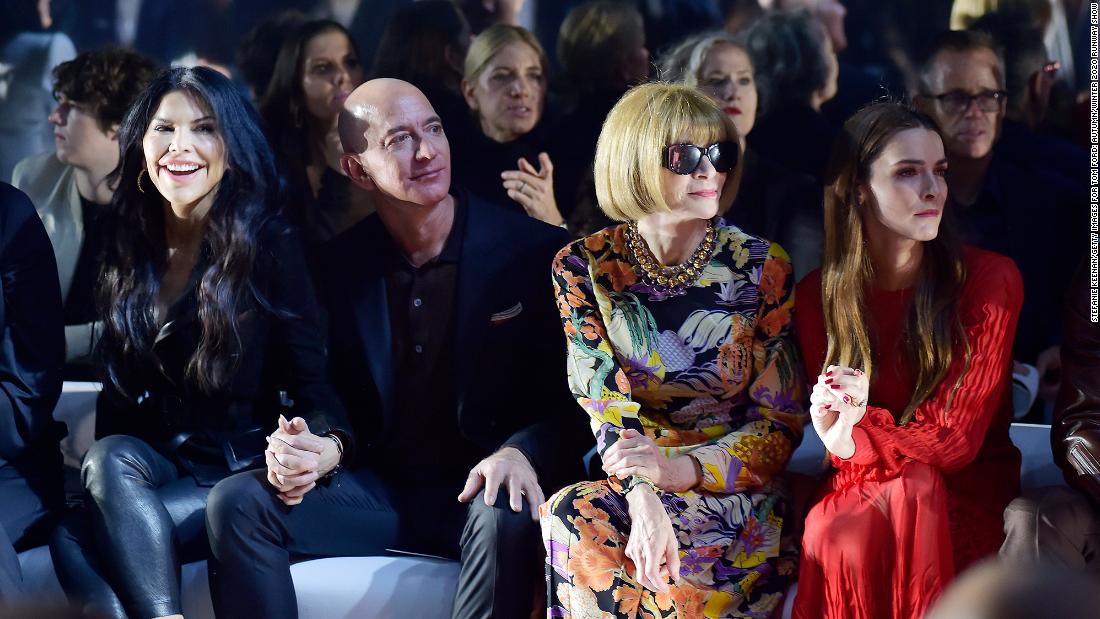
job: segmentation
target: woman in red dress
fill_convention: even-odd
[[[943,142],[929,119],[897,103],[876,103],[850,118],[834,153],[834,176],[825,198],[825,249],[822,268],[804,277],[797,290],[796,328],[809,377],[819,374],[811,399],[811,419],[835,466],[806,520],[794,618],[919,619],[959,569],[997,550],[1002,540],[1002,511],[1019,492],[1019,453],[1009,440],[1011,350],[1024,289],[1015,263],[1003,256],[962,245],[943,214],[947,191]]]

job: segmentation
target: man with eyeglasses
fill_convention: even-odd
[[[941,131],[949,164],[947,175],[949,192],[947,213],[957,218],[966,242],[1014,258],[1025,281],[1025,298],[1013,351],[1016,361],[1035,365],[1043,384],[1042,391],[1052,399],[1057,390],[1059,361],[1058,332],[1061,304],[1072,273],[1087,244],[1075,236],[1083,227],[1084,213],[1064,179],[1036,164],[1007,154],[999,140],[1008,105],[1004,63],[993,40],[987,33],[970,31],[944,32],[933,40],[919,74],[918,91],[912,95],[918,109],[932,117]],[[1017,365],[1017,373],[1024,373],[1024,367]]]
[[[1040,168],[1063,179],[1071,191],[1077,192],[1077,204],[1083,204],[1087,201],[1088,181],[1088,155],[1086,151],[1069,141],[1045,132],[1041,126],[1048,112],[1051,92],[1061,67],[1060,63],[1052,61],[1043,40],[1042,32],[1032,23],[1029,16],[1011,12],[991,12],[970,24],[969,29],[989,33],[1003,52],[1006,89],[1008,93],[1005,116],[999,148],[1010,158]]]

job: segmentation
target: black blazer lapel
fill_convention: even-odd
[[[456,327],[455,333],[456,391],[460,403],[464,401],[464,396],[473,374],[484,340],[485,331],[488,326],[492,277],[491,266],[497,264],[496,254],[499,249],[499,239],[493,235],[494,222],[479,202],[470,197],[466,220],[465,231],[458,271]],[[506,285],[505,281],[497,285]]]
[[[380,221],[373,221],[363,247],[354,255],[346,255],[345,267],[359,263],[363,265],[357,286],[348,291],[349,300],[363,348],[363,354],[377,390],[385,419],[389,422],[393,407],[393,369],[391,329],[383,265],[384,261],[382,247],[389,242]]]

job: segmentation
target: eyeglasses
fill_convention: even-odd
[[[937,95],[924,94],[923,97],[937,100],[946,112],[953,114],[963,113],[967,110],[972,102],[976,102],[980,110],[984,112],[994,112],[999,110],[1002,102],[1006,100],[1007,92],[1002,90],[991,91],[984,90],[975,95],[971,95],[961,90],[957,90]]]
[[[704,147],[692,144],[676,144],[668,146],[665,151],[663,164],[665,168],[679,175],[688,175],[694,173],[700,165],[704,154],[708,157],[715,170],[720,173],[728,173],[737,165],[739,157],[739,149],[736,143],[732,141],[723,141]]]
[[[1045,73],[1051,75],[1056,74],[1061,68],[1060,62],[1056,61],[1050,61],[1052,62],[1045,63],[1041,70]]]

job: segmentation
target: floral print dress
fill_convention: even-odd
[[[579,619],[613,617],[771,617],[796,569],[797,553],[781,534],[788,506],[780,474],[800,440],[806,420],[801,401],[805,382],[790,331],[794,298],[791,264],[782,247],[720,223],[716,237],[716,249],[699,280],[682,295],[672,297],[643,285],[628,257],[625,225],[609,228],[568,245],[555,258],[553,275],[568,348],[568,371],[571,388],[590,421],[601,456],[627,427],[645,433],[670,457],[689,453],[700,462],[704,477],[700,488],[680,493],[657,491],[678,537],[682,565],[679,582],[665,595],[642,588],[635,579],[633,563],[624,555],[630,528],[625,492],[639,484],[653,484],[641,476],[575,484],[560,491],[542,506],[541,526],[546,547],[549,617]]]

